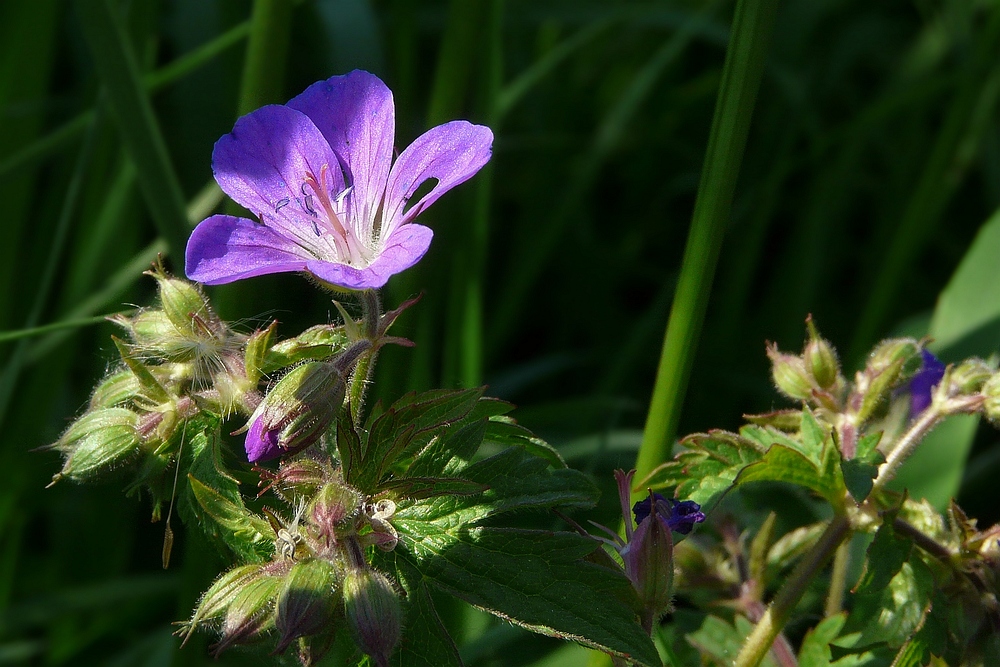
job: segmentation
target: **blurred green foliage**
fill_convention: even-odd
[[[7,0],[0,4],[0,256],[0,332],[69,323],[0,343],[0,471],[0,664],[210,665],[202,638],[180,651],[167,623],[188,616],[197,596],[226,562],[193,534],[178,530],[173,566],[160,570],[163,524],[149,524],[149,504],[121,497],[120,485],[44,487],[59,464],[54,455],[29,451],[56,439],[113,356],[110,326],[92,318],[150,302],[154,282],[139,276],[158,252],[181,274],[179,238],[221,203],[211,185],[211,147],[241,112],[267,102],[283,102],[313,81],[360,67],[378,73],[396,93],[398,146],[440,121],[460,117],[491,124],[497,137],[491,168],[434,207],[423,221],[435,229],[435,243],[421,265],[389,283],[387,305],[424,290],[424,299],[398,322],[398,333],[416,340],[418,348],[387,350],[374,387],[388,400],[407,389],[489,383],[491,393],[519,403],[518,419],[560,447],[571,465],[597,474],[610,491],[610,469],[634,462],[699,179],[732,15],[732,3],[691,0],[159,0]],[[779,11],[728,229],[681,419],[680,432],[737,426],[740,415],[776,407],[763,341],[797,349],[805,316],[810,312],[852,369],[872,343],[894,331],[925,334],[936,302],[982,225],[1000,204],[1000,6],[993,0],[785,0]],[[333,316],[329,302],[298,277],[278,275],[213,290],[222,315],[251,329],[276,317],[286,335]],[[581,653],[455,607],[450,613],[469,665],[581,664]],[[989,295],[994,273],[965,269],[948,289],[962,291],[933,322],[957,354],[990,354],[1000,341],[995,317],[969,314]],[[992,489],[1000,458],[991,432],[974,444],[961,493],[965,511],[986,523],[1000,519]],[[271,664],[265,655],[235,653],[215,664]],[[916,483],[934,481],[937,465],[913,465]],[[605,493],[600,520],[613,521],[614,493]],[[988,268],[999,249],[985,245],[976,261]]]

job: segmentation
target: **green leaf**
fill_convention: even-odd
[[[459,391],[437,390],[416,394],[407,394],[377,416],[371,414],[362,435],[361,445],[362,461],[355,477],[361,489],[375,485],[403,452],[409,449],[415,450],[427,445],[436,433],[444,427],[463,418],[475,408],[483,392],[483,387]]]
[[[920,559],[911,557],[913,550],[912,542],[896,535],[891,523],[896,513],[889,512],[868,550],[865,572],[857,586],[852,610],[846,626],[847,631],[862,633],[855,645],[861,648],[883,644],[896,649],[912,638],[915,632],[922,626],[931,607],[930,602],[935,587],[932,573]]]
[[[764,481],[785,482],[805,487],[825,498],[836,507],[843,504],[844,481],[839,472],[839,468],[835,468],[836,474],[831,475],[829,469],[822,470],[802,454],[783,445],[773,445],[761,460],[746,467],[740,472],[735,481],[737,485],[753,482]]]
[[[394,570],[396,578],[406,592],[404,604],[404,629],[399,647],[393,658],[393,665],[404,667],[419,665],[432,665],[436,667],[462,667],[462,662],[454,642],[441,620],[428,589],[428,581],[405,559],[396,557],[395,552],[378,559],[385,561],[387,570]]]
[[[221,447],[219,439],[219,419],[202,417],[191,421],[185,427],[185,441],[182,453],[182,466],[190,483],[179,492],[178,509],[184,522],[196,522],[207,535],[223,543],[248,562],[260,562],[269,558],[273,554],[272,531],[268,523],[248,510],[243,501],[237,481],[226,472],[221,460]]]
[[[861,503],[866,499],[872,488],[874,480],[878,472],[878,466],[866,463],[857,458],[840,462],[845,485],[856,502]]]
[[[843,640],[839,635],[846,621],[847,617],[846,612],[823,619],[816,627],[808,631],[802,642],[798,657],[799,667],[862,667],[870,662],[871,654],[867,652],[846,655],[834,662],[830,643],[839,638]],[[851,636],[851,640],[855,640],[857,636]]]
[[[576,470],[566,469],[551,470],[543,460],[516,448],[512,448],[465,468],[461,472],[463,479],[488,487],[484,492],[473,496],[444,496],[413,504],[398,511],[394,519],[394,525],[399,526],[414,522],[411,532],[419,533],[421,524],[434,521],[457,525],[466,525],[507,511],[556,507],[591,507],[596,500],[598,491],[588,477]]]
[[[249,511],[242,503],[235,503],[189,474],[188,477],[191,491],[205,514],[218,525],[214,530],[209,522],[201,521],[202,527],[209,536],[219,539],[244,559],[251,562],[262,562],[267,556],[265,545],[271,544],[267,536],[272,532],[267,522]]]
[[[801,452],[818,466],[822,465],[824,457],[824,446],[831,434],[831,427],[822,425],[818,422],[810,410],[804,409],[802,413],[800,436],[802,448]]]
[[[362,448],[360,438],[354,425],[351,415],[351,410],[342,409],[338,415],[337,424],[337,448],[344,477],[348,483],[356,485],[356,480],[362,468]]]
[[[380,485],[380,490],[393,491],[406,498],[417,500],[446,495],[471,495],[484,492],[488,487],[482,484],[454,477],[406,477],[399,479],[391,480]]]
[[[434,476],[459,470],[467,465],[481,445],[487,429],[487,419],[481,419],[455,428],[449,429],[420,453],[406,471],[406,477]]]
[[[883,431],[875,431],[877,432],[867,434],[859,439],[856,448],[856,458],[866,462],[879,464],[885,459],[877,452],[877,447],[883,435]]]
[[[747,466],[761,459],[767,447],[756,440],[743,436],[749,430],[756,434],[765,430],[758,427],[745,427],[740,435],[723,431],[712,431],[706,434],[693,434],[682,441],[685,450],[676,455],[675,459],[662,465],[645,480],[639,482],[642,487],[657,488],[677,487],[676,496],[693,500],[701,505],[705,511],[709,511],[726,491],[731,488],[738,474]]]
[[[575,534],[490,528],[463,528],[461,522],[450,523],[436,522],[422,525],[423,530],[412,532],[413,524],[397,525],[400,535],[399,557],[407,559],[429,581],[446,592],[505,619],[538,633],[574,641],[630,659],[641,665],[659,666],[660,662],[655,648],[636,620],[637,606],[634,589],[621,572],[589,563],[584,559],[598,547],[595,542]]]
[[[694,646],[717,667],[731,667],[743,644],[753,627],[751,623],[744,617],[738,614],[735,618],[735,626],[713,615],[707,615],[704,620],[701,627],[696,631],[687,635],[688,641]],[[768,667],[776,667],[773,660],[768,654],[759,664]]]
[[[513,422],[502,417],[489,419],[483,442],[501,446],[513,446],[522,447],[534,455],[547,460],[554,468],[565,468],[566,464],[560,452],[543,440],[535,436],[527,429]]]

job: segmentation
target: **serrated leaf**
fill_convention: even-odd
[[[465,528],[459,524],[424,524],[424,530],[416,532],[400,528],[399,557],[408,559],[424,578],[446,592],[505,619],[538,633],[578,642],[635,661],[638,665],[660,666],[656,648],[637,622],[637,602],[633,588],[621,572],[592,564],[584,559],[599,546],[594,542],[577,534],[490,528]]]
[[[358,465],[359,471],[356,476],[362,489],[367,485],[361,482],[362,478],[370,486],[376,484],[405,450],[418,450],[427,445],[442,428],[467,416],[476,406],[483,392],[483,387],[459,391],[437,390],[417,394],[413,393],[405,395],[377,417],[368,421],[361,442],[362,462]]]
[[[446,472],[455,473],[465,467],[479,449],[487,431],[487,419],[478,420],[447,430],[418,454],[406,471],[406,477],[437,476]]]
[[[436,521],[459,525],[469,524],[503,512],[525,509],[539,509],[553,507],[590,507],[596,502],[598,491],[589,478],[578,471],[567,469],[551,470],[546,462],[516,448],[512,448],[467,467],[462,471],[462,478],[489,488],[475,496],[444,496],[417,503],[400,509],[395,516],[394,523],[397,527],[409,521],[421,523]],[[412,529],[419,533],[419,525]]]
[[[716,616],[707,615],[698,631],[686,635],[688,641],[697,648],[714,665],[718,667],[731,667],[753,625],[744,616],[738,615],[734,618],[735,626]],[[760,666],[774,667],[775,663],[769,654],[760,662]]]
[[[418,665],[432,665],[436,667],[463,667],[457,647],[443,624],[428,590],[426,581],[408,561],[393,554],[377,557],[379,561],[385,561],[384,569],[394,572],[397,580],[406,592],[404,600],[404,629],[399,646],[392,659],[394,667],[412,667]]]
[[[402,497],[416,500],[448,495],[471,495],[481,493],[489,489],[486,485],[455,477],[406,477],[385,482],[380,485],[380,490],[397,492]]]
[[[811,461],[802,454],[783,445],[775,444],[761,460],[748,466],[741,471],[735,481],[737,485],[753,482],[767,481],[792,483],[810,489],[828,500],[831,504],[838,505],[843,502],[843,482],[838,475],[831,476],[827,471],[822,471]]]
[[[344,477],[348,483],[355,484],[357,477],[361,470],[362,454],[360,438],[355,428],[351,415],[351,410],[346,408],[339,412],[337,422],[337,448]]]
[[[660,466],[645,480],[640,481],[636,487],[655,489],[677,487],[676,495],[681,498],[693,500],[701,505],[704,511],[709,511],[725,492],[731,488],[738,474],[747,466],[761,459],[766,447],[758,441],[725,431],[712,431],[708,433],[693,434],[684,439],[681,444],[685,449],[676,455],[675,459]],[[755,435],[766,429],[753,427]]]
[[[840,638],[840,633],[846,621],[847,617],[846,612],[823,619],[816,627],[808,631],[802,642],[798,657],[799,667],[861,667],[868,664],[871,654],[865,652],[843,656],[834,663],[833,658],[833,651],[830,646],[831,642]]]
[[[884,459],[876,449],[883,435],[881,430],[876,432],[867,434],[859,439],[856,448],[856,458],[864,462],[877,464],[882,462],[875,459]]]
[[[245,560],[252,562],[261,562],[266,559],[266,552],[270,549],[268,536],[271,532],[269,524],[264,520],[250,512],[242,503],[236,504],[189,473],[188,478],[191,491],[206,516],[215,523],[201,521],[202,528],[210,535],[219,539]]]
[[[818,522],[807,526],[803,526],[790,531],[777,540],[768,552],[767,561],[768,567],[782,569],[788,566],[808,550],[815,543],[826,528],[826,522]]]
[[[841,466],[844,482],[851,495],[857,503],[863,502],[867,497],[873,487],[873,483],[878,471],[878,466],[864,462],[858,458],[841,461]]]
[[[899,572],[901,567],[909,558],[912,551],[912,542],[908,539],[897,536],[891,522],[896,517],[896,512],[887,512],[884,519],[867,551],[865,571],[854,591],[859,594],[864,594],[883,591],[893,577]]]
[[[547,460],[553,467],[562,468],[568,467],[561,454],[548,443],[532,434],[531,431],[511,421],[500,418],[493,418],[488,422],[486,432],[484,436],[484,442],[502,446],[515,446],[524,448],[532,454]]]

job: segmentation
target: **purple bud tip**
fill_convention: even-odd
[[[921,349],[923,363],[921,369],[911,378],[909,385],[909,390],[911,397],[911,416],[916,416],[928,408],[931,404],[933,391],[943,378],[946,367],[936,356],[926,349]]]
[[[246,436],[245,447],[249,462],[253,463],[274,458],[281,455],[284,451],[278,444],[279,436],[279,430],[264,431],[264,420],[258,417],[250,426]]]
[[[653,497],[657,505],[657,515],[665,518],[667,525],[671,530],[685,535],[690,533],[695,523],[699,523],[705,521],[705,516],[698,503],[689,500],[681,501],[666,498],[660,494],[654,492]],[[633,505],[633,511],[637,525],[650,516],[652,500],[647,498]]]

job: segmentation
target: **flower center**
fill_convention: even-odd
[[[333,206],[349,193],[350,188],[344,190],[335,200],[331,200],[329,188],[327,186],[327,174],[330,166],[325,164],[321,167],[318,177],[308,170],[303,177],[302,191],[305,196],[304,206],[313,219],[313,228],[317,236],[321,236],[325,233],[331,236],[340,261],[355,266],[367,266],[371,260],[369,252],[350,225],[345,225]],[[319,204],[321,210],[317,211],[311,202],[314,198]],[[313,192],[309,195],[307,188]]]

